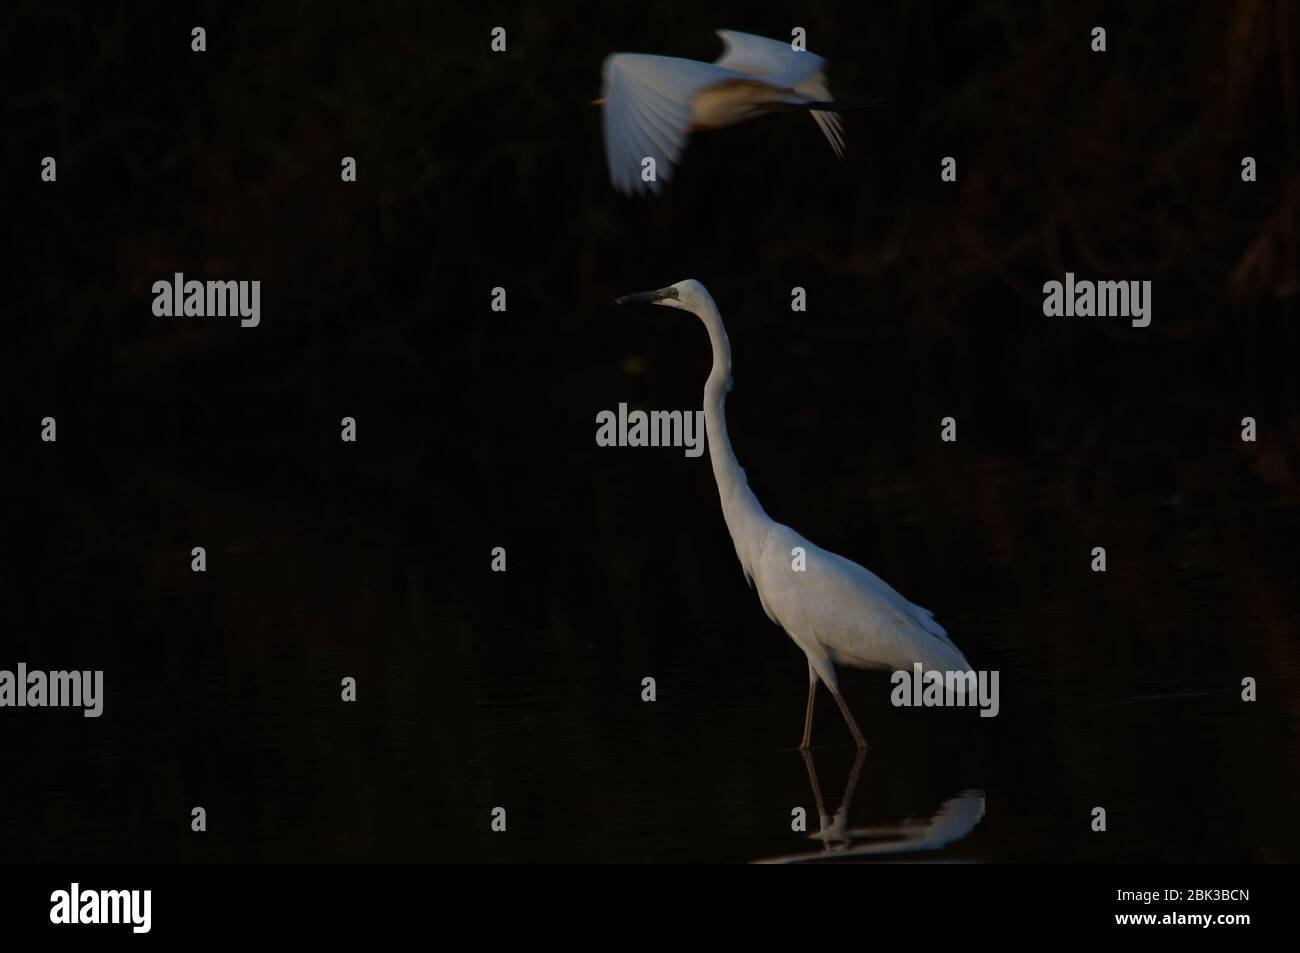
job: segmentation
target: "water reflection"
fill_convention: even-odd
[[[926,819],[908,818],[893,824],[852,828],[848,827],[848,812],[866,755],[866,750],[858,750],[840,805],[833,814],[827,815],[812,753],[804,749],[802,754],[818,813],[819,829],[807,838],[821,842],[821,851],[806,851],[764,859],[759,863],[792,863],[912,853],[939,849],[964,837],[980,822],[985,812],[985,796],[982,791],[967,790],[944,802],[932,816]]]

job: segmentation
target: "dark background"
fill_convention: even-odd
[[[614,296],[698,277],[716,297],[733,341],[737,384],[728,407],[736,452],[771,516],[869,567],[938,616],[976,667],[1002,671],[1002,715],[893,710],[881,675],[845,673],[845,693],[872,744],[852,812],[864,824],[927,816],[960,789],[985,790],[988,815],[956,851],[966,858],[1024,860],[1295,860],[1300,396],[1297,386],[1297,11],[1291,2],[771,4],[274,4],[13,4],[2,6],[6,303],[0,314],[0,442],[8,485],[0,511],[0,667],[105,669],[107,712],[0,710],[0,843],[11,860],[739,860],[808,848],[789,828],[791,806],[812,804],[796,745],[806,687],[804,661],[743,585],[706,462],[675,450],[596,448],[595,414],[624,401],[647,408],[698,408],[708,341],[688,314],[611,306]],[[625,200],[608,185],[597,107],[602,57],[621,50],[715,59],[720,26],[781,38],[803,25],[840,98],[884,97],[885,106],[846,115],[849,156],[839,163],[807,116],[780,115],[692,139],[679,174],[659,198]],[[1041,287],[1064,276],[1153,281],[1153,323],[1043,317]],[[262,322],[153,316],[151,284],[173,274],[262,281]],[[849,737],[824,696],[815,740],[827,798],[837,797],[851,757]],[[359,679],[358,704],[338,701],[342,676]],[[1110,831],[1087,830],[1092,806],[1107,806]],[[342,416],[358,418],[359,443],[339,442]],[[939,418],[958,419],[958,443],[939,442]],[[487,830],[495,805],[509,809],[508,834]],[[190,833],[192,806],[208,808],[209,832]],[[193,545],[208,547],[208,573],[189,571]],[[1259,679],[1260,701],[1239,702],[1244,675]],[[808,313],[789,312],[793,285],[808,289]],[[42,156],[58,159],[58,184],[40,182]],[[339,182],[342,156],[357,157],[358,182]],[[38,440],[45,415],[58,418],[58,444]],[[508,548],[508,573],[488,572],[496,545]],[[1108,573],[1088,570],[1095,545],[1108,548]],[[659,701],[639,701],[643,676],[658,678]],[[939,181],[944,155],[958,158],[958,182]],[[1089,50],[1095,25],[1108,28],[1108,53]],[[208,53],[189,50],[194,25],[207,28]],[[1239,440],[1245,415],[1258,419],[1258,443]],[[1242,156],[1258,160],[1258,182],[1240,181]],[[508,53],[488,49],[496,25],[508,29]],[[508,289],[508,312],[488,308],[496,285]]]

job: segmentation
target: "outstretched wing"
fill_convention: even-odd
[[[642,54],[615,54],[605,60],[603,72],[603,120],[606,155],[611,181],[617,190],[628,195],[648,190],[659,192],[663,182],[670,180],[684,150],[690,127],[693,101],[700,91],[718,83],[735,80],[735,74],[717,65],[679,58]],[[648,157],[655,159],[655,180],[648,182],[642,180],[643,160]]]
[[[825,59],[806,51],[796,51],[789,43],[730,30],[717,30],[725,45],[723,56],[714,65],[752,76],[776,87],[790,89],[812,101],[825,102],[831,99],[824,76]],[[826,136],[838,158],[843,158],[845,146],[842,121],[836,113],[813,111],[812,116]]]
[[[844,158],[845,145],[842,120],[838,113],[822,111],[811,111],[811,115],[828,139],[837,158]],[[796,92],[803,93],[816,102],[826,102],[832,99],[821,70],[795,87]]]
[[[823,69],[825,62],[821,57],[806,51],[795,51],[790,43],[730,30],[717,30],[717,34],[724,42],[724,52],[714,65],[736,72],[743,73],[770,85],[784,89],[792,89]]]

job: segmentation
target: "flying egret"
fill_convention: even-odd
[[[839,158],[844,154],[842,119],[832,111],[870,103],[840,104],[831,102],[824,75],[825,59],[809,52],[796,50],[789,43],[729,30],[718,30],[726,50],[715,63],[655,55],[623,53],[612,54],[604,61],[602,99],[605,147],[611,180],[616,189],[629,195],[648,189],[657,193],[679,163],[689,132],[724,127],[773,110],[808,109]],[[646,181],[644,160],[653,158],[655,174]]]
[[[866,743],[839,690],[834,663],[869,669],[910,671],[916,662],[926,671],[970,671],[970,665],[929,611],[913,604],[871,572],[853,562],[812,544],[793,530],[771,519],[756,499],[729,441],[725,417],[725,397],[732,385],[730,345],[720,314],[706,287],[689,278],[662,289],[619,297],[615,303],[649,303],[690,311],[703,321],[712,345],[712,367],[704,388],[703,408],[710,458],[726,523],[747,582],[756,589],[764,610],[804,652],[808,660],[809,686],[801,750],[809,748],[818,679],[828,687],[860,748]]]

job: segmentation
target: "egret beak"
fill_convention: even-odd
[[[604,98],[597,98],[590,101],[589,105],[602,105],[606,102]]]
[[[615,299],[615,304],[626,304],[653,303],[663,299],[667,296],[660,290],[655,291],[648,291],[626,295]]]

